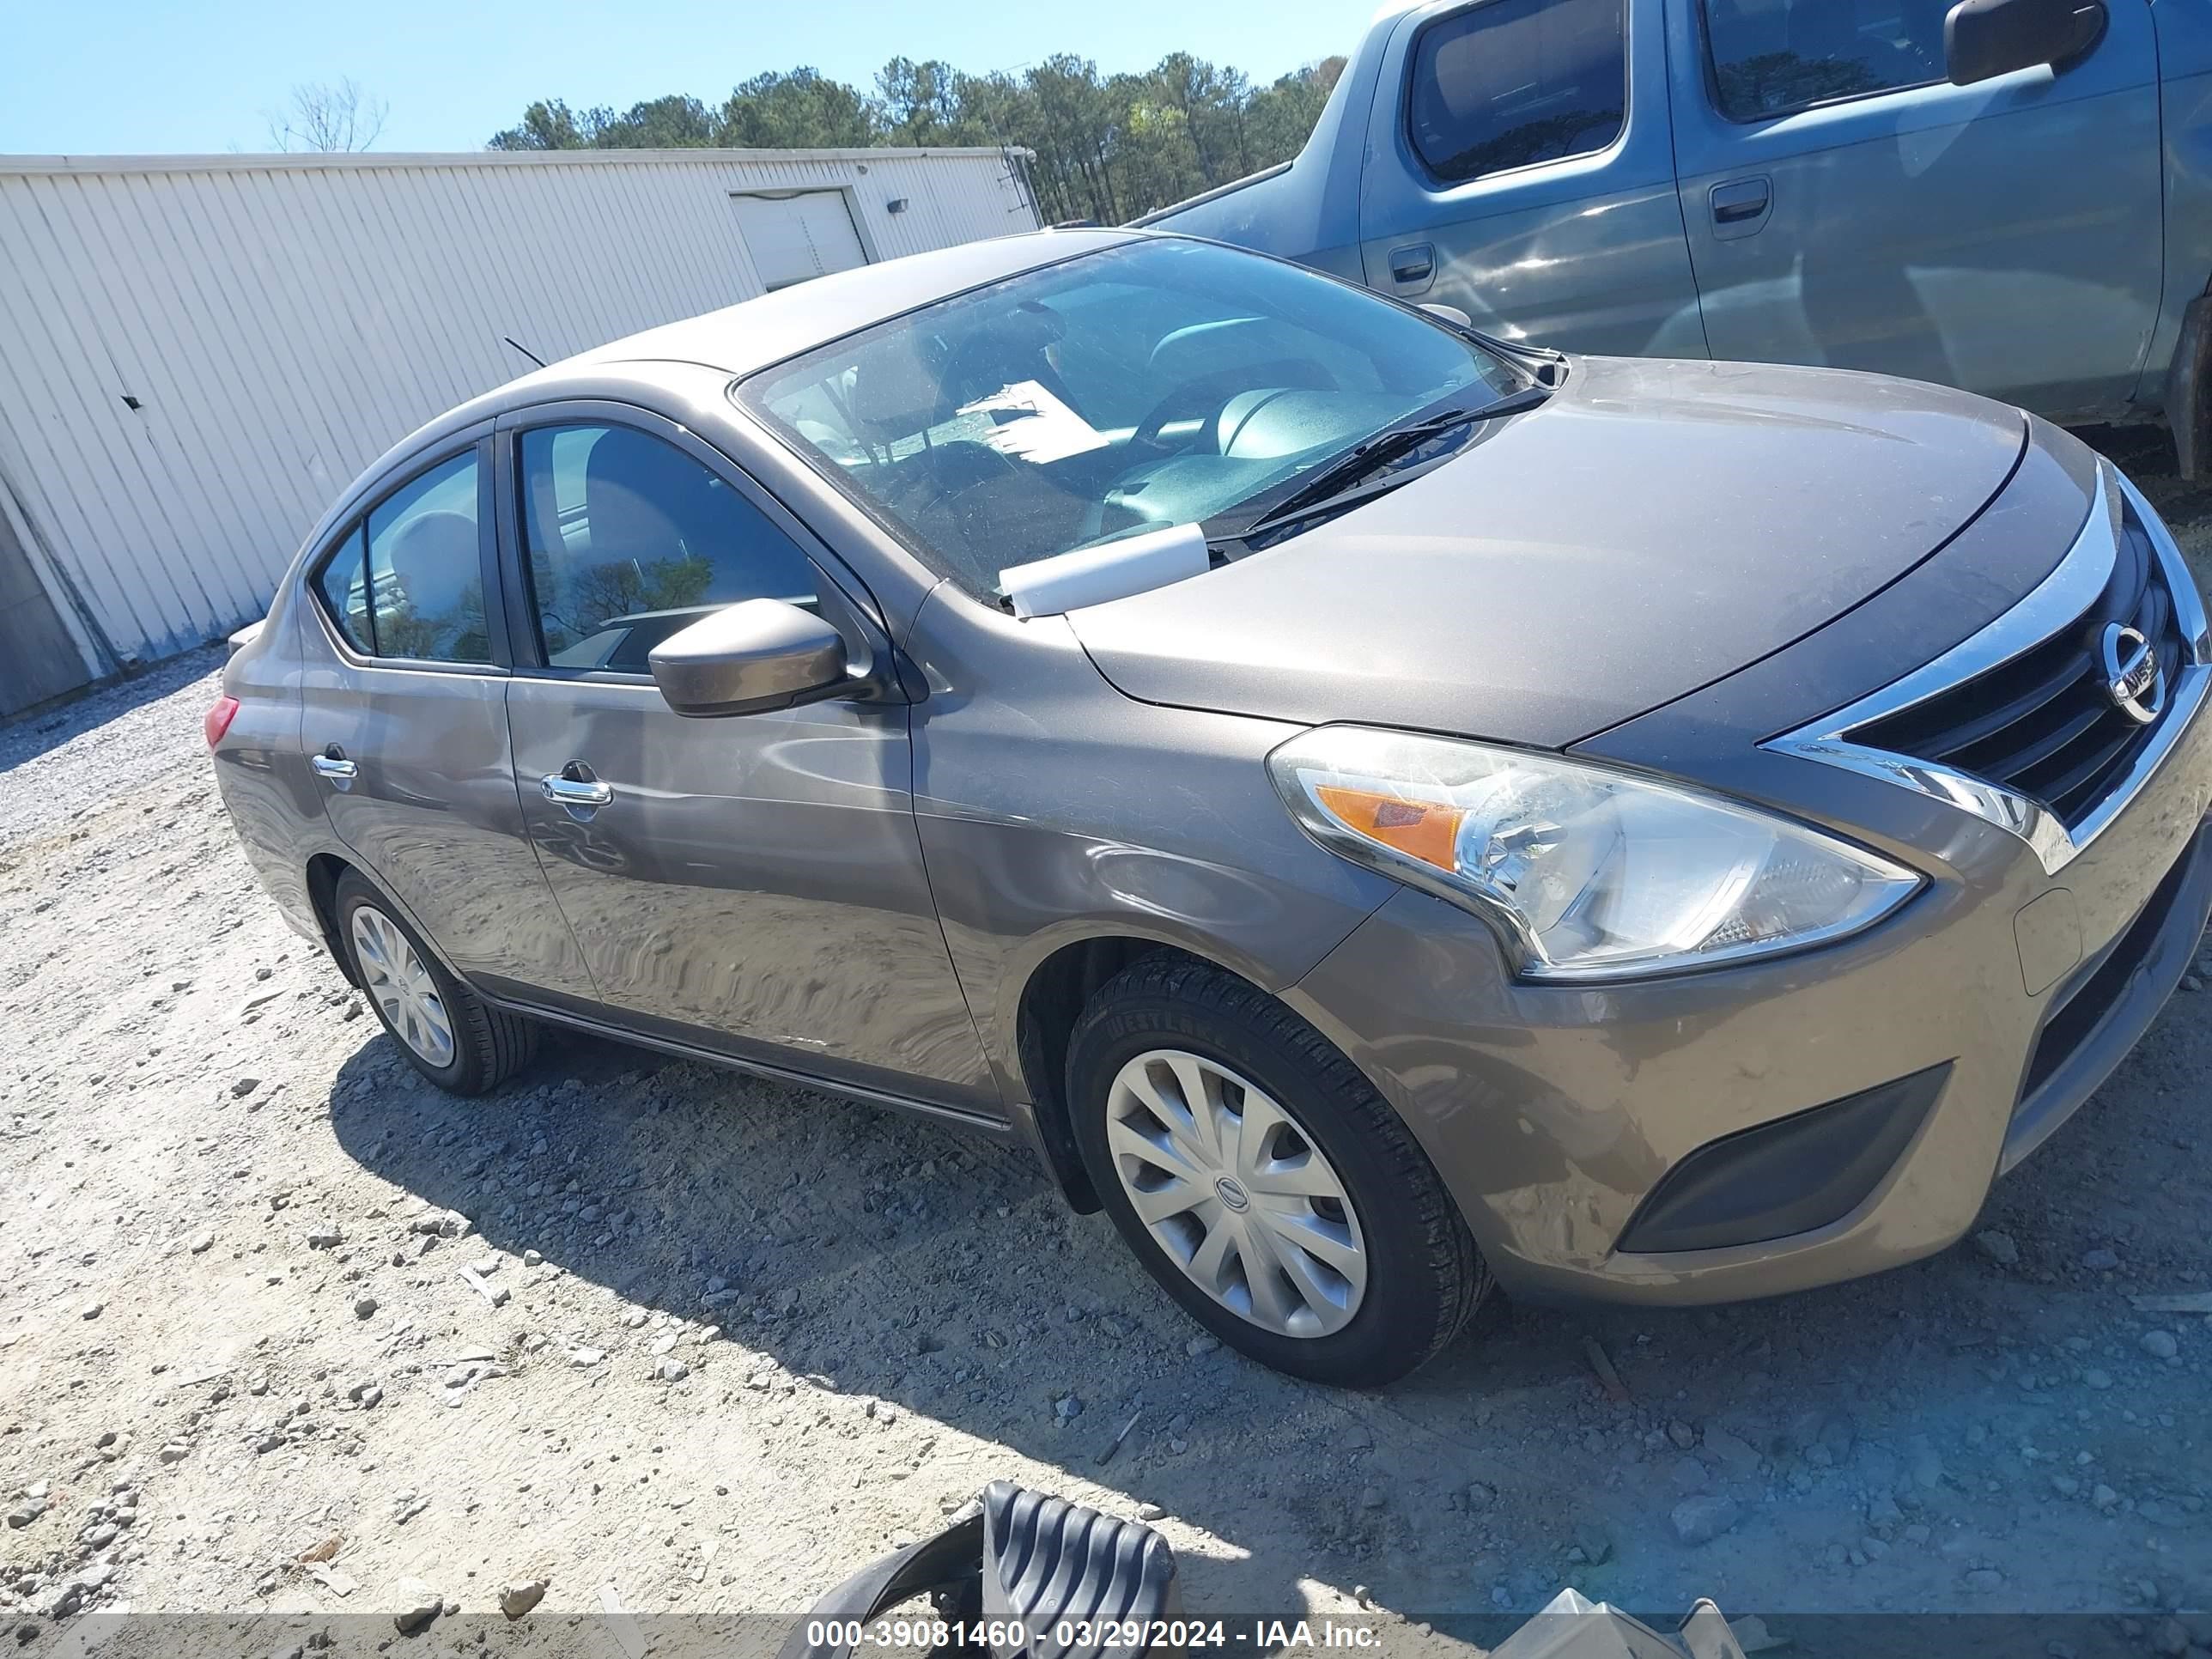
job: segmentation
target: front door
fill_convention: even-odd
[[[310,569],[313,613],[302,617],[301,737],[334,833],[455,971],[495,995],[589,997],[591,988],[580,956],[528,844],[514,790],[505,708],[508,672],[499,664],[501,617],[486,605],[492,516],[488,433],[434,454],[329,542]]]
[[[1369,285],[1408,301],[1447,302],[1465,311],[1480,328],[1505,337],[1592,353],[1702,357],[1705,345],[1675,186],[1667,105],[1663,19],[1657,5],[1631,0],[1478,0],[1475,4],[1434,5],[1407,14],[1389,44],[1370,122],[1360,208],[1363,270]]]
[[[2057,419],[2117,414],[2134,387],[2160,306],[2163,237],[2156,52],[2145,0],[2111,0],[2109,32],[2087,58],[2057,73],[2043,66],[1962,88],[1945,79],[1944,19],[1954,0],[1669,0],[1681,198],[1711,347],[1715,357],[1829,365],[1937,381],[2017,403]]]
[[[805,531],[696,438],[641,412],[568,404],[519,420],[506,457],[518,476],[515,566],[526,601],[507,703],[516,785],[544,872],[585,952],[602,1002],[639,1031],[943,1106],[996,1114],[997,1098],[936,917],[912,808],[908,709],[902,701],[836,701],[726,720],[683,718],[666,707],[648,674],[651,647],[713,608],[750,598],[778,598],[813,610],[844,630],[857,659],[880,659],[889,647],[858,599],[830,580]]]

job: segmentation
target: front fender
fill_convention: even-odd
[[[1063,617],[1017,619],[940,589],[927,600],[910,634],[910,651],[929,695],[911,707],[915,810],[921,846],[949,954],[1006,1114],[1073,1201],[1085,1208],[1088,1182],[1051,1103],[1035,1100],[1022,1053],[1024,997],[1033,983],[1051,985],[1050,1036],[1038,1035],[1036,1076],[1050,1079],[1058,1044],[1102,977],[1149,944],[1173,947],[1218,964],[1272,992],[1296,983],[1396,890],[1395,884],[1325,851],[1295,824],[1267,777],[1266,754],[1303,728],[1275,720],[1152,705],[1122,696],[1098,672]],[[1046,963],[1089,940],[1103,946],[1063,960],[1081,972],[1039,981]]]
[[[1259,805],[1281,820],[1286,836],[1253,837],[1285,856],[1263,864],[1233,863],[1115,836],[1016,821],[921,815],[921,836],[950,952],[1003,1098],[1012,1107],[1030,1101],[1018,1048],[1023,998],[1039,969],[1068,946],[1099,940],[1133,941],[1171,947],[1215,963],[1272,993],[1295,984],[1388,897],[1395,886],[1305,842],[1268,789]]]

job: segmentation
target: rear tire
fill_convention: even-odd
[[[354,975],[386,1031],[410,1064],[439,1088],[464,1097],[484,1094],[520,1070],[535,1056],[540,1027],[532,1020],[491,1006],[458,980],[389,902],[358,874],[349,871],[339,878],[334,894],[338,936],[348,951]]]
[[[1205,963],[1165,955],[1137,962],[1101,988],[1079,1019],[1071,1040],[1066,1083],[1073,1128],[1094,1187],[1131,1249],[1170,1295],[1221,1341],[1277,1370],[1330,1385],[1371,1389],[1398,1380],[1435,1356],[1456,1335],[1491,1287],[1491,1277],[1441,1178],[1406,1126],[1364,1075],[1309,1024],[1253,986]],[[1208,1165],[1204,1146],[1171,1129],[1196,1091],[1216,1115],[1220,1163]],[[1249,1125],[1267,1125],[1256,1155],[1245,1140]],[[1216,1226],[1234,1235],[1226,1245],[1213,1237]],[[1243,1265],[1250,1252],[1262,1285]],[[1203,1141],[1194,1114],[1188,1133]]]

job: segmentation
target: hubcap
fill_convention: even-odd
[[[455,1051],[453,1027],[441,996],[425,962],[393,921],[374,906],[363,905],[354,910],[350,925],[351,939],[366,990],[387,1026],[413,1053],[436,1069],[451,1065]]]
[[[1256,1326],[1279,1334],[1313,1339],[1341,1329],[1359,1310],[1367,1279],[1367,1260],[1359,1221],[1340,1179],[1320,1149],[1285,1109],[1246,1080],[1212,1060],[1182,1051],[1162,1049],[1142,1054],[1121,1068],[1109,1093],[1107,1135],[1116,1175],[1136,1213],[1167,1254],[1212,1299]]]

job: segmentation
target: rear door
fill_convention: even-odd
[[[303,623],[319,636],[303,653],[301,737],[333,831],[458,973],[496,995],[552,994],[587,1000],[592,990],[580,953],[525,837],[507,744],[504,626],[490,556],[491,473],[489,426],[429,452],[330,542],[309,568],[313,615]]]
[[[2057,74],[2043,66],[1962,88],[1945,79],[1943,22],[1954,0],[1668,0],[1681,196],[1711,349],[1716,357],[1828,365],[1940,381],[2073,420],[2117,412],[2131,393],[2160,304],[2163,231],[2156,56],[2146,0],[2110,0],[2108,33],[2087,58]]]
[[[1402,298],[1455,304],[1490,332],[1565,349],[1628,355],[1703,356],[1706,349],[1676,191],[1669,130],[1663,20],[1659,5],[1632,0],[1479,0],[1429,5],[1403,18],[1387,48],[1370,121],[1361,202],[1362,259],[1368,284]]]
[[[908,710],[902,700],[840,700],[727,719],[684,718],[668,708],[649,674],[651,647],[720,605],[763,597],[798,604],[837,625],[855,662],[884,662],[890,647],[864,596],[827,574],[830,555],[750,480],[681,426],[628,405],[576,401],[502,418],[502,465],[510,470],[508,541],[518,665],[507,697],[515,775],[532,842],[616,1020],[640,1032],[975,1115],[1001,1110],[935,914],[913,810]]]

